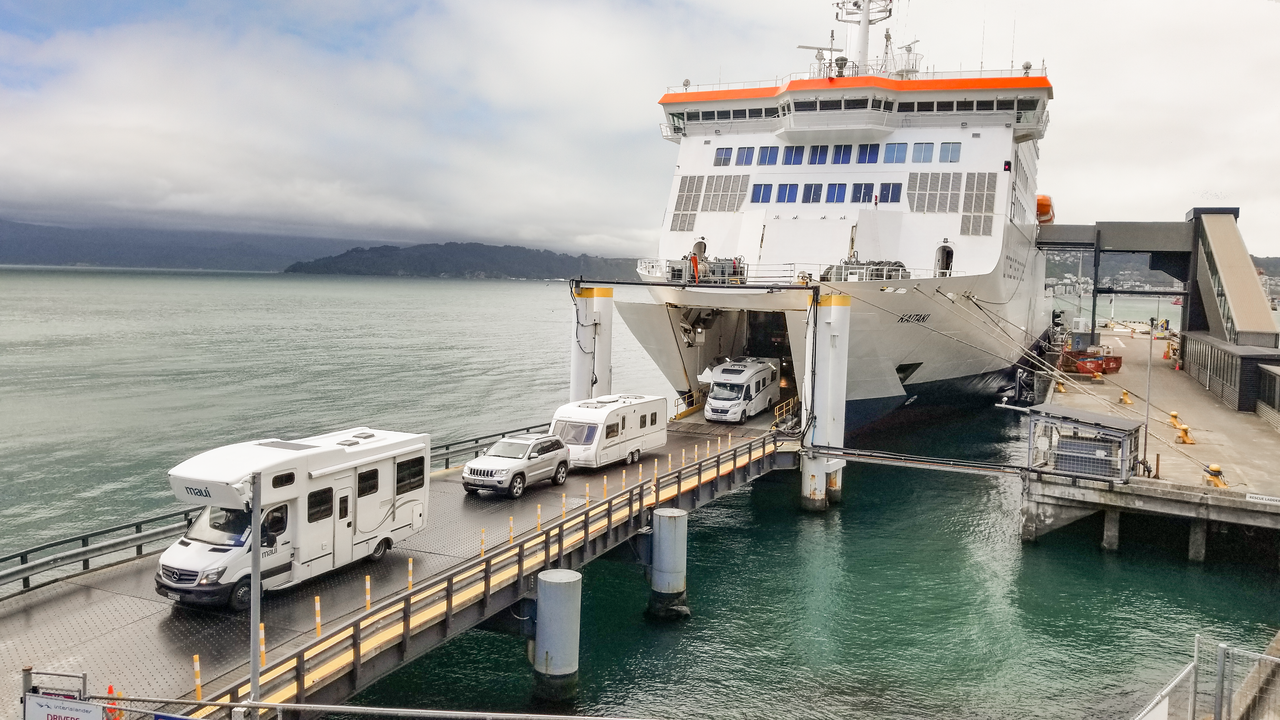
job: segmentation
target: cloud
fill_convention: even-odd
[[[606,256],[652,253],[677,149],[659,138],[657,98],[669,84],[774,78],[806,67],[811,54],[793,46],[824,43],[834,26],[829,4],[714,0],[368,3],[295,1],[275,4],[108,3],[93,14],[0,8],[0,214],[11,219],[263,231],[405,241],[454,234]],[[1055,197],[1060,222],[1179,219],[1192,204],[1240,204],[1246,238],[1255,253],[1280,254],[1274,173],[1280,148],[1272,133],[1280,110],[1266,74],[1280,52],[1267,36],[1280,10],[1274,2],[1227,0],[1207,16],[1190,2],[1039,6],[1020,0],[986,0],[980,7],[934,0],[901,3],[891,23],[896,45],[918,37],[928,65],[973,69],[1047,58],[1056,90],[1049,135],[1041,145],[1040,187]]]

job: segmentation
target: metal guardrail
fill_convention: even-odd
[[[137,521],[49,542],[0,557],[0,564],[18,560],[18,565],[0,571],[0,586],[22,580],[22,590],[32,589],[31,578],[35,575],[79,562],[83,571],[90,570],[90,559],[136,547],[135,557],[143,555],[143,547],[146,543],[178,535],[185,531],[189,520],[202,508],[191,508],[184,510],[171,512]],[[80,547],[46,556],[32,558],[36,553],[79,542]],[[133,534],[93,544],[91,539],[120,532],[132,529]],[[142,526],[182,516],[183,521],[144,531]]]
[[[0,557],[0,565],[17,560],[18,565],[0,570],[0,587],[21,580],[23,586],[16,592],[0,596],[0,600],[32,588],[32,576],[77,563],[81,563],[81,571],[90,570],[92,559],[136,547],[135,557],[143,555],[146,543],[177,536],[185,532],[189,521],[203,508],[193,507],[147,518],[137,521],[48,542]],[[448,443],[432,450],[432,464],[442,461],[444,468],[449,468],[452,458],[463,455],[478,456],[480,451],[488,447],[501,438],[521,433],[548,430],[549,422]],[[91,539],[132,529],[133,534],[92,544]],[[143,526],[182,516],[183,521],[144,531]],[[79,547],[36,558],[38,553],[79,542]]]
[[[363,666],[388,668],[387,652],[393,665],[414,658],[411,645],[417,637],[422,642],[441,642],[466,628],[454,628],[460,612],[480,606],[480,612],[470,617],[486,617],[496,594],[502,593],[503,602],[512,603],[530,591],[535,570],[562,566],[578,552],[580,565],[620,544],[648,524],[647,512],[691,492],[696,502],[704,485],[777,451],[778,437],[770,433],[669,472],[622,489],[598,501],[580,507],[550,523],[545,523],[475,557],[400,593],[260,670],[262,703],[306,702],[307,697],[340,678],[351,674],[351,687],[364,687],[360,677]],[[249,694],[248,677],[210,698],[215,703],[236,703]],[[213,715],[218,709],[206,706],[189,713],[201,719]]]

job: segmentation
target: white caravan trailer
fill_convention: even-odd
[[[156,592],[175,601],[200,604],[228,604],[237,610],[249,607],[251,558],[246,547],[250,534],[251,475],[260,472],[263,516],[261,576],[264,589],[273,590],[289,586],[362,558],[381,559],[394,542],[400,542],[423,527],[427,510],[430,435],[377,430],[361,427],[290,441],[272,439],[239,443],[204,452],[174,467],[169,474],[171,488],[180,501],[207,505],[181,538],[160,556]]]
[[[559,436],[570,449],[570,463],[576,467],[597,468],[622,459],[628,464],[639,460],[642,453],[665,445],[667,427],[666,398],[661,396],[623,395],[610,395],[562,405],[554,415],[551,432]]]
[[[698,380],[712,384],[704,408],[704,418],[713,421],[743,423],[749,418],[770,407],[780,399],[779,360],[771,358],[737,357],[712,369],[709,374],[704,373]]]

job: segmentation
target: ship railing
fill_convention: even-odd
[[[788,129],[845,128],[859,127],[895,129],[902,125],[903,116],[897,113],[874,109],[848,110],[817,112],[792,112],[783,117],[784,126]]]
[[[828,282],[875,282],[895,280],[929,279],[964,276],[964,272],[955,270],[911,268],[893,265],[796,263],[774,264],[748,264],[735,261],[719,260],[700,262],[695,276],[693,262],[688,260],[641,259],[636,267],[642,276],[663,281],[703,285],[774,284],[791,284],[815,281]]]
[[[871,67],[859,72],[857,67],[851,63],[845,69],[843,77],[875,76],[901,80],[922,80],[979,78],[1047,77],[1047,68],[1043,67],[1026,70],[1021,68],[942,71],[924,71],[904,72],[896,70],[886,71]],[[776,87],[782,87],[794,80],[822,79],[840,76],[826,63],[811,63],[807,72],[799,72],[769,79],[724,83],[715,83],[683,86],[667,86],[667,94]]]

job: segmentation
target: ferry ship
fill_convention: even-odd
[[[802,376],[809,292],[783,288],[801,285],[852,296],[845,429],[854,432],[903,408],[990,400],[1012,391],[1016,377],[1049,328],[1052,310],[1044,279],[1045,255],[1035,247],[1037,223],[1053,221],[1049,198],[1037,196],[1038,145],[1046,132],[1052,88],[1045,70],[1025,63],[1018,69],[926,73],[914,43],[895,48],[888,31],[882,56],[868,60],[869,27],[892,15],[891,0],[856,0],[837,3],[838,18],[857,31],[859,51],[851,61],[834,45],[819,49],[808,71],[772,81],[669,88],[660,100],[662,137],[680,146],[655,258],[641,259],[638,269],[655,303],[616,303],[622,318],[690,408],[703,401],[698,377],[727,357],[784,357],[792,378]]]

